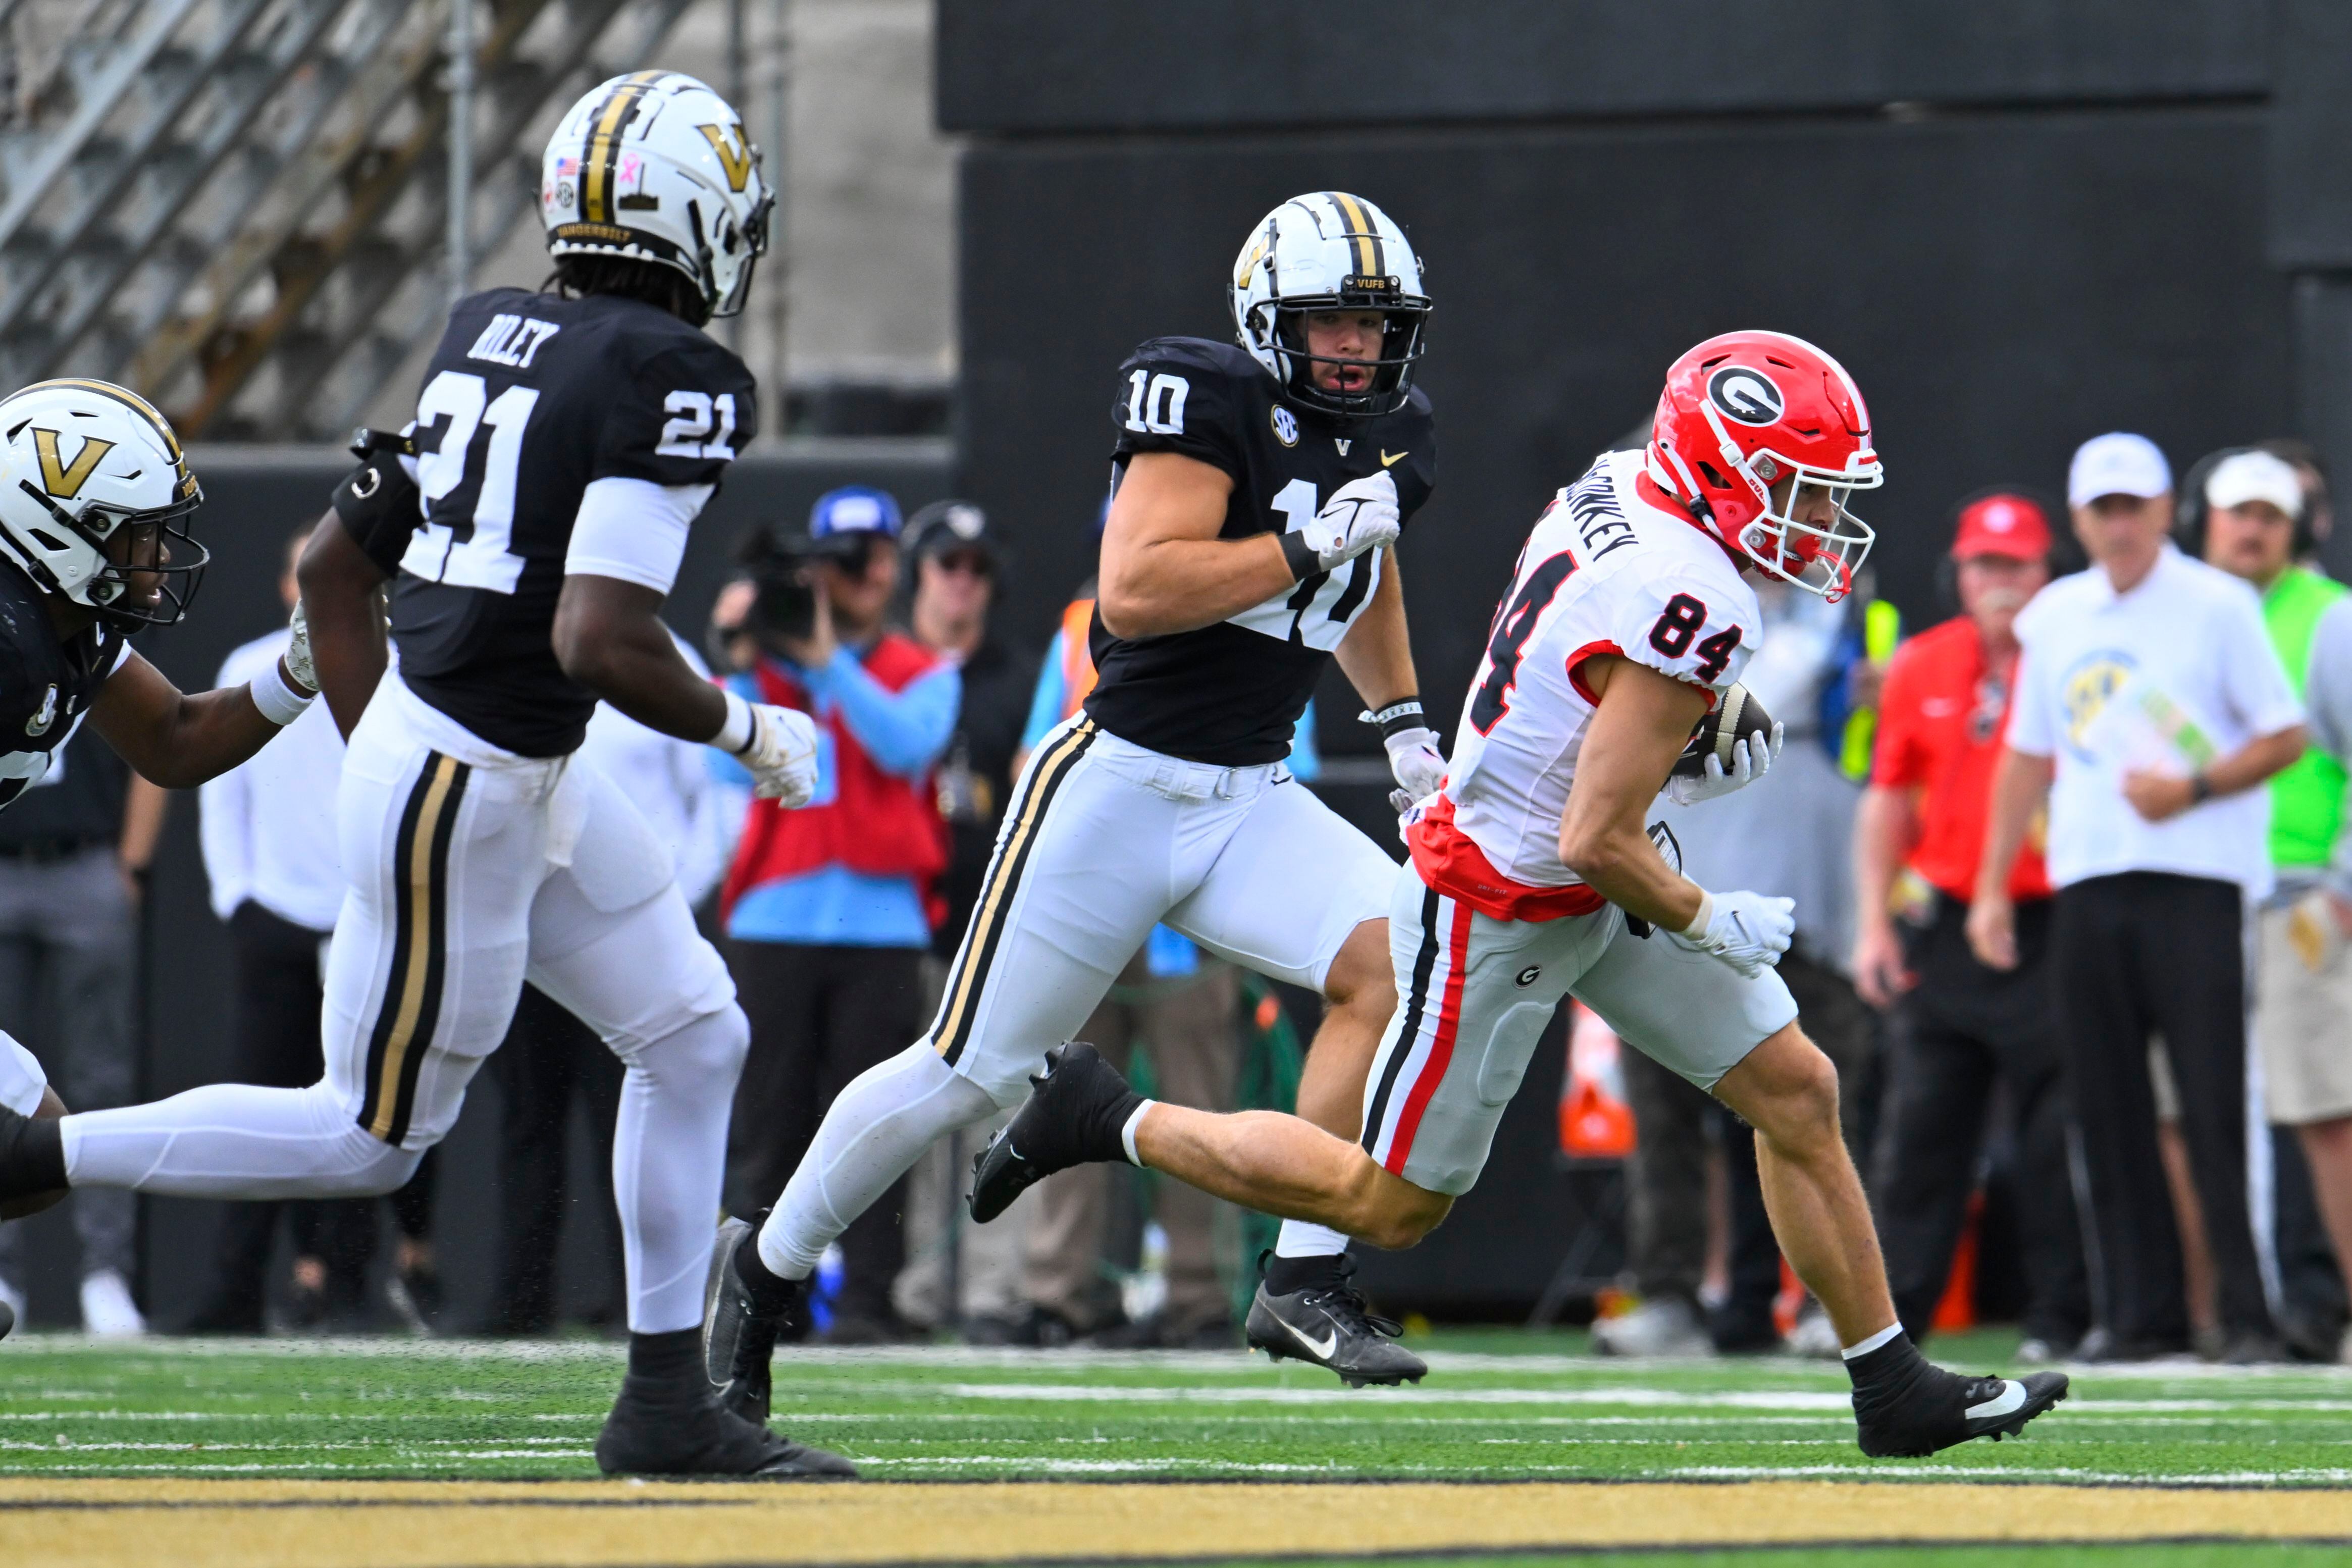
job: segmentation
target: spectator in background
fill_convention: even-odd
[[[906,536],[915,577],[909,609],[910,630],[925,648],[958,663],[963,689],[955,725],[935,775],[940,810],[950,835],[950,860],[939,887],[945,910],[923,967],[925,1009],[934,1006],[977,900],[1012,784],[1036,670],[1035,658],[1009,648],[992,631],[991,616],[1003,564],[984,510],[970,501],[948,499],[920,509],[908,523]],[[908,1175],[905,1230],[908,1263],[893,1291],[900,1313],[917,1323],[938,1326],[961,1318],[1009,1316],[1017,1299],[1019,1226],[969,1227],[960,1222],[971,1157],[1002,1122],[992,1120],[942,1139]]]
[[[954,727],[962,686],[955,664],[883,626],[898,578],[899,508],[885,491],[849,486],[818,499],[807,531],[823,558],[808,569],[815,603],[813,628],[803,637],[753,627],[761,646],[752,667],[730,682],[748,700],[801,708],[817,719],[822,769],[815,799],[799,811],[753,802],[722,897],[740,996],[753,1033],[729,1133],[728,1182],[732,1213],[753,1215],[785,1186],[835,1095],[861,1072],[899,1051],[922,1031],[920,963],[933,938],[935,880],[948,865],[947,834],[930,777]],[[906,1337],[889,1291],[903,1264],[903,1185],[865,1212],[840,1238],[845,1273],[829,1331],[836,1342],[879,1342]]]
[[[2142,437],[2115,432],[2084,443],[2070,465],[2068,497],[2074,530],[2094,564],[2043,588],[2015,623],[2022,659],[1966,931],[1979,960],[1995,970],[2014,971],[2021,961],[2011,877],[2036,812],[2048,801],[2047,865],[2056,893],[2051,945],[2057,1025],[2086,1164],[2100,1321],[2080,1351],[2084,1359],[2128,1360],[2184,1352],[2189,1343],[2179,1239],[2158,1153],[2147,1041],[2160,1032],[2181,1096],[2184,1129],[2219,1279],[2227,1360],[2255,1363],[2281,1354],[2265,1299],[2247,1203],[2244,898],[2268,893],[2266,781],[2302,753],[2303,715],[2271,644],[2252,589],[2173,548],[2171,474],[2160,452]]]
[[[77,1110],[113,1108],[135,1100],[139,1077],[137,921],[168,797],[162,789],[136,776],[97,732],[85,726],[59,748],[51,765],[0,817],[0,1016],[16,1022],[60,1096]],[[135,1272],[136,1199],[129,1190],[78,1190],[68,1200],[81,1251],[80,1308],[84,1331],[98,1336],[138,1336],[146,1327],[129,1284]],[[0,1225],[0,1298],[23,1317],[23,1227]]]
[[[1890,1284],[1905,1331],[1917,1342],[1928,1338],[1974,1188],[1996,1082],[2003,1087],[2016,1131],[2022,1270],[2029,1287],[2020,1360],[2048,1363],[2071,1352],[2088,1325],[2087,1283],[2071,1194],[2065,1102],[2049,1009],[2050,886],[2038,844],[2023,848],[2008,870],[2019,963],[2007,972],[1986,967],[1969,950],[1965,929],[2017,667],[2016,616],[2049,579],[2053,537],[2043,509],[2027,497],[1995,491],[1963,506],[1950,554],[1960,614],[1902,646],[1885,676],[1871,783],[1855,825],[1855,986],[1865,1002],[1895,1016],[1873,1198]]]
[[[2315,507],[2303,474],[2273,452],[2254,448],[2223,454],[2202,480],[2202,510],[2184,530],[2183,543],[2210,563],[2250,584],[2261,596],[2264,623],[2291,687],[2306,704],[2315,745],[2270,779],[2269,858],[2276,885],[2258,913],[2254,1026],[2271,1122],[2294,1129],[2310,1168],[2313,1188],[2339,1258],[2352,1258],[2352,960],[2347,959],[2345,936],[2352,931],[2352,872],[2330,868],[2346,825],[2347,741],[2352,741],[2352,605],[2344,587],[2305,563],[2316,552]],[[2303,1353],[2336,1360],[2342,1322],[2305,1324],[2290,1313],[2283,1325]]]
[[[330,712],[315,703],[251,760],[200,786],[200,843],[215,913],[228,926],[235,969],[236,1054],[226,1075],[234,1081],[299,1089],[318,1081],[322,1070],[320,1035],[322,945],[332,931],[343,895],[333,807],[344,748]],[[211,1291],[184,1330],[196,1334],[257,1334],[264,1331],[267,1273],[281,1209],[289,1220],[294,1251],[289,1327],[357,1326],[367,1315],[365,1270],[373,1244],[373,1199],[223,1205]],[[291,640],[283,625],[229,653],[216,685],[243,684],[275,665]],[[278,589],[289,611],[299,598],[294,567],[312,531],[307,522],[291,538]]]
[[[510,1028],[489,1064],[501,1089],[500,1215],[498,1281],[482,1332],[503,1336],[543,1336],[558,1327],[557,1255],[569,1201],[569,1134],[574,1099],[582,1101],[592,1146],[596,1201],[583,1209],[614,1283],[624,1278],[618,1214],[611,1185],[612,1148],[626,1068],[593,1030],[533,985],[525,985]],[[745,801],[711,773],[705,746],[662,735],[600,702],[592,715],[574,763],[595,768],[621,786],[671,857],[680,889],[689,905],[699,906],[718,886],[732,851]],[[709,674],[699,655],[678,638],[680,657],[705,677]],[[588,1321],[614,1324],[621,1320],[616,1304],[609,1303]]]
[[[1813,1038],[1839,1070],[1845,1137],[1859,1163],[1861,1087],[1870,1051],[1870,1022],[1843,971],[1852,929],[1851,824],[1860,789],[1839,767],[1843,710],[1875,702],[1875,671],[1856,668],[1862,640],[1849,634],[1861,603],[1836,604],[1781,583],[1759,580],[1756,587],[1765,626],[1741,681],[1786,728],[1785,748],[1768,773],[1747,790],[1690,808],[1659,803],[1692,874],[1718,886],[1738,886],[1795,900],[1799,930],[1779,965]],[[1639,1139],[1630,1163],[1630,1258],[1642,1303],[1633,1312],[1595,1327],[1596,1349],[1634,1357],[1769,1349],[1780,1342],[1772,1308],[1781,1284],[1781,1258],[1763,1206],[1750,1131],[1732,1118],[1721,1121],[1731,1196],[1731,1292],[1711,1325],[1702,1322],[1697,1299],[1706,1248],[1705,1131],[1717,1109],[1712,1098],[1638,1051],[1628,1051],[1622,1063]],[[1790,1345],[1807,1353],[1837,1354],[1837,1337],[1817,1305],[1808,1304]]]

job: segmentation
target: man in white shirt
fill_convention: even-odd
[[[2084,1344],[2084,1359],[2141,1359],[2185,1351],[2189,1342],[2179,1237],[2161,1167],[2147,1052],[2150,1035],[2162,1035],[2178,1084],[2199,1196],[2221,1281],[2226,1360],[2278,1359],[2250,1222],[2246,1186],[2244,907],[2268,891],[2268,793],[2258,787],[2303,752],[2303,713],[2266,633],[2257,596],[2243,582],[2183,555],[2168,542],[2174,506],[2168,465],[2146,437],[2112,432],[2083,445],[2068,477],[2073,524],[2093,566],[2047,585],[2017,618],[2022,659],[1967,932],[1979,961],[2003,970],[2018,962],[2007,873],[2047,799],[2046,858],[2056,894],[2052,943],[2058,1027],[2085,1158],[2104,1319]]]

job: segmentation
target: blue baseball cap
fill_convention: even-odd
[[[903,523],[898,504],[890,493],[871,487],[847,486],[826,492],[815,500],[810,515],[809,532],[814,539],[858,533],[878,533],[896,540]]]

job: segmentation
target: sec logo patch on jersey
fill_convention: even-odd
[[[1297,420],[1288,408],[1276,404],[1271,411],[1269,422],[1276,436],[1285,447],[1296,447],[1299,433]]]

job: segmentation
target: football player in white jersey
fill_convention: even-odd
[[[1069,1045],[980,1163],[972,1212],[985,1220],[1039,1176],[1074,1163],[1127,1158],[1250,1207],[1318,1223],[1387,1247],[1414,1245],[1474,1183],[1536,1043],[1563,996],[1578,995],[1632,1045],[1708,1090],[1754,1126],[1765,1196],[1783,1253],[1829,1310],[1845,1349],[1864,1452],[1923,1455],[1976,1436],[2010,1435],[2065,1395],[2065,1376],[1969,1379],[1931,1365],[1902,1335],[1863,1190],[1838,1131],[1836,1071],[1798,1026],[1795,1005],[1773,966],[1794,931],[1790,900],[1704,889],[1672,864],[1643,820],[1698,723],[1742,671],[1761,622],[1747,574],[1759,573],[1842,599],[1874,536],[1845,507],[1852,490],[1882,482],[1864,402],[1843,368],[1814,346],[1775,332],[1738,332],[1698,344],[1671,368],[1646,451],[1607,453],[1538,520],[1497,614],[1442,788],[1414,809],[1388,928],[1402,1004],[1367,1077],[1359,1143],[1275,1113],[1212,1114],[1144,1100],[1087,1045]],[[1745,784],[1769,766],[1778,733],[1738,742],[1733,767],[1675,784],[1678,799],[1705,799]]]

